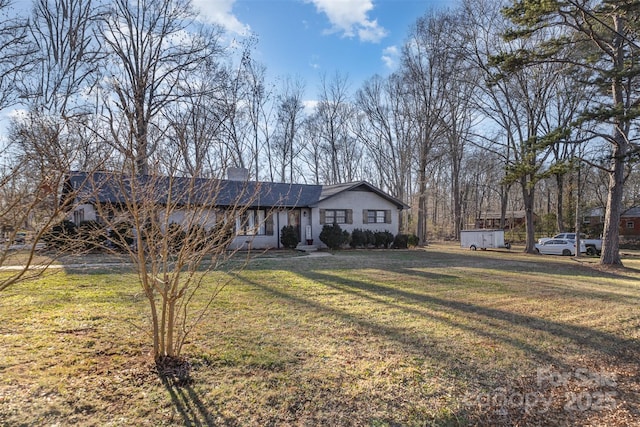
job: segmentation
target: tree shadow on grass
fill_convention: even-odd
[[[182,425],[187,426],[215,426],[219,425],[230,426],[238,425],[236,420],[225,416],[218,412],[212,412],[210,407],[204,402],[193,387],[194,380],[191,374],[192,368],[188,360],[181,358],[164,358],[156,361],[156,368],[159,378],[171,397],[172,402],[175,408],[182,418]]]
[[[483,361],[471,360],[462,360],[455,350],[444,346],[438,346],[427,331],[418,331],[401,324],[386,324],[365,316],[355,314],[343,309],[319,302],[280,288],[248,279],[240,276],[235,277],[240,280],[290,304],[297,310],[306,310],[318,313],[324,316],[332,317],[357,326],[374,335],[384,337],[388,340],[394,342],[416,357],[427,357],[435,361],[451,364],[450,368],[466,379],[478,379],[486,367]],[[534,354],[540,362],[549,363],[562,367],[562,362],[547,353],[536,348],[520,340],[511,340],[489,330],[482,331],[455,321],[444,313],[440,314],[423,311],[418,307],[410,308],[405,305],[392,303],[388,301],[396,298],[395,289],[381,286],[377,286],[378,295],[364,295],[365,299],[370,299],[371,303],[385,305],[392,309],[402,310],[413,315],[429,317],[435,321],[444,323],[450,326],[474,332],[487,338],[505,342],[515,347]],[[343,281],[338,284],[327,284],[336,278],[318,273],[308,272],[308,278],[346,294],[353,294],[357,292],[357,296],[364,296],[361,292],[354,290],[356,286],[362,286],[366,292],[371,284],[363,284],[354,280]]]
[[[343,294],[346,299],[354,298],[353,307],[367,306],[373,310],[351,311],[340,303],[341,297],[333,301],[321,301],[290,286],[253,280],[237,275],[237,279],[279,299],[293,309],[314,312],[322,316],[331,317],[361,328],[371,334],[396,343],[411,355],[432,360],[436,365],[445,366],[452,375],[467,384],[471,392],[479,384],[499,386],[513,382],[517,394],[522,386],[522,394],[532,391],[539,393],[548,392],[533,383],[535,371],[518,380],[509,371],[499,372],[511,365],[490,367],[486,364],[492,358],[474,357],[473,351],[460,353],[460,346],[449,345],[440,338],[431,337],[428,329],[417,328],[410,324],[392,323],[368,314],[383,310],[402,311],[416,318],[425,318],[494,342],[501,342],[508,347],[519,349],[534,367],[543,368],[550,366],[557,370],[571,372],[580,367],[566,365],[568,361],[547,344],[548,337],[560,339],[588,350],[598,357],[605,356],[608,364],[617,363],[633,367],[640,344],[637,340],[624,338],[591,327],[563,322],[552,319],[418,292],[418,289],[354,279],[352,275],[346,277],[322,270],[300,273],[307,279]],[[445,425],[453,425],[469,416],[472,420],[483,415],[469,408],[452,413],[453,418],[440,420]],[[568,425],[571,418],[588,420],[591,413],[570,414],[560,408],[556,414]],[[634,392],[629,391],[632,395],[621,410],[638,413]],[[548,421],[545,414],[541,413],[538,426]],[[466,398],[464,387],[459,390],[459,398]],[[421,271],[414,279],[425,281]],[[475,339],[461,346],[477,345]],[[615,392],[627,394],[627,388],[621,388]],[[505,383],[494,382],[501,377]],[[490,422],[481,424],[503,425]],[[407,275],[411,270],[403,270]]]
[[[640,344],[637,340],[621,338],[609,333],[583,326],[568,324],[538,317],[495,308],[491,308],[452,299],[447,299],[394,287],[390,287],[351,279],[347,280],[329,274],[316,272],[308,272],[307,277],[326,286],[336,288],[345,292],[358,291],[358,295],[372,299],[371,295],[382,295],[412,304],[419,303],[416,307],[426,306],[431,307],[437,307],[455,311],[468,316],[474,316],[486,323],[493,320],[528,329],[534,332],[544,332],[561,338],[568,339],[582,346],[588,347],[597,352],[606,354],[625,361],[635,360],[637,353],[640,349]],[[475,333],[486,333],[476,328]],[[400,306],[405,310],[415,310],[410,308]],[[522,343],[518,347],[527,348]],[[462,326],[455,324],[456,328]],[[388,305],[393,303],[383,302]]]

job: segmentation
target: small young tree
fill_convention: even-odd
[[[181,178],[149,175],[133,176],[122,173],[96,173],[88,177],[85,185],[86,195],[109,194],[112,204],[102,200],[94,205],[98,215],[110,230],[114,251],[124,251],[135,266],[143,292],[149,304],[150,326],[153,343],[153,354],[156,362],[173,366],[180,360],[181,352],[188,336],[206,313],[228,279],[211,284],[211,273],[232,257],[236,251],[227,249],[235,236],[234,230],[246,230],[249,237],[260,225],[257,215],[248,208],[259,192],[259,184],[196,178]],[[195,307],[193,302],[204,300],[205,304]],[[77,195],[82,198],[84,190]],[[219,206],[227,206],[224,211]]]

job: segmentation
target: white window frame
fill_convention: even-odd
[[[347,224],[347,209],[325,209],[325,224]]]
[[[246,236],[261,236],[266,235],[266,211],[262,209],[256,210],[247,210],[236,218],[236,229],[238,230],[237,235]]]
[[[83,222],[85,221],[85,213],[83,208],[80,208],[73,211],[73,222],[74,222],[76,226],[78,226]]]
[[[376,224],[382,224],[386,223],[386,211],[384,210],[367,210],[367,223]]]

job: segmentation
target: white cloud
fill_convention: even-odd
[[[6,115],[9,119],[16,120],[22,120],[26,118],[28,114],[28,110],[27,109],[19,108],[15,108],[17,109],[10,110]]]
[[[230,32],[242,35],[246,35],[251,31],[250,26],[239,21],[237,17],[232,12],[234,4],[236,0],[193,0],[193,4],[199,11],[201,16],[205,19],[209,21],[220,25]]]
[[[315,100],[304,100],[302,101],[304,108],[304,110],[307,115],[311,115],[312,114],[319,103],[319,101]]]
[[[377,20],[370,20],[368,13],[374,8],[372,0],[305,0],[309,3],[314,4],[318,12],[324,13],[332,24],[332,28],[327,32],[332,33],[341,33],[346,37],[353,37],[357,35],[361,41],[372,42],[378,42],[387,35],[387,31],[378,24]]]
[[[382,56],[381,58],[387,68],[392,69],[396,69],[397,65],[400,54],[399,50],[397,46],[393,45],[394,46],[389,46],[383,49]]]

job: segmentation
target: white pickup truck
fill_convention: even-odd
[[[581,233],[580,236],[581,241],[585,244],[588,255],[599,255],[601,251],[602,247],[602,241],[599,239],[589,239],[586,235]],[[543,238],[539,239],[538,243],[541,244],[548,240],[553,239],[561,239],[576,240],[576,233],[574,232],[572,233],[561,233],[554,236],[550,238]]]

